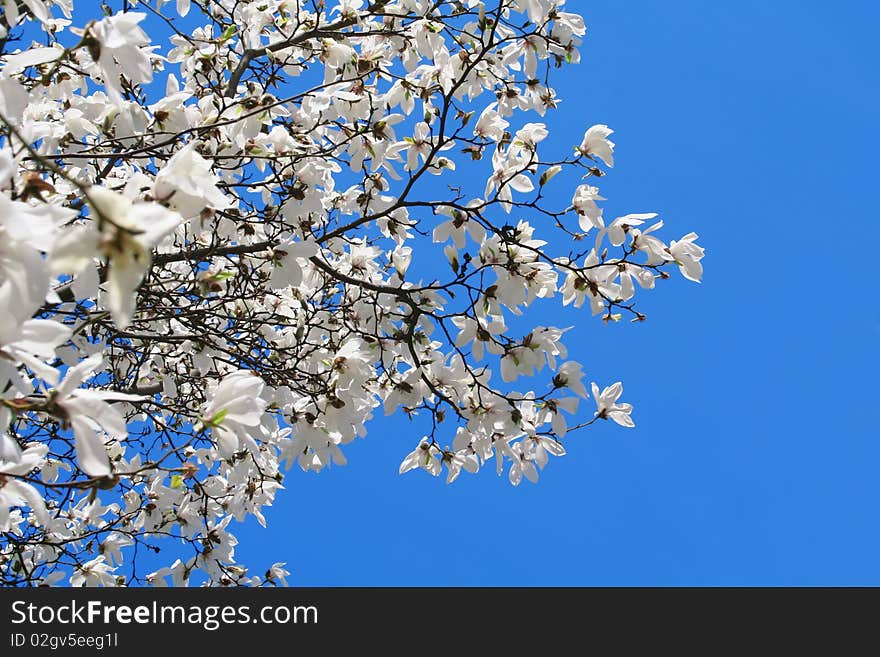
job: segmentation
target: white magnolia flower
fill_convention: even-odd
[[[94,214],[89,225],[74,227],[63,232],[53,248],[49,263],[56,273],[78,273],[90,264],[98,253],[107,261],[106,304],[118,327],[127,328],[135,311],[136,290],[150,268],[152,260],[152,249],[182,222],[180,215],[154,202],[133,202],[123,195],[105,188],[94,186],[87,191]]]
[[[513,137],[514,152],[518,155],[524,153],[527,155],[534,152],[538,144],[549,136],[549,132],[544,123],[526,123]]]
[[[441,463],[438,457],[442,452],[426,438],[422,438],[418,446],[409,454],[405,458],[401,463],[399,469],[399,473],[402,474],[417,468],[421,468],[434,476],[439,476],[441,469]]]
[[[210,429],[216,438],[220,454],[225,458],[230,456],[244,445],[257,447],[251,434],[256,432],[268,403],[265,399],[260,397],[265,383],[248,371],[240,370],[225,376],[209,396],[209,401],[202,406],[201,415],[203,424]]]
[[[524,449],[522,442],[511,445],[511,466],[508,473],[510,483],[514,486],[519,486],[524,475],[531,483],[537,483],[539,478],[538,471],[535,465],[535,457]]]
[[[555,14],[553,32],[561,41],[566,42],[570,41],[574,37],[581,37],[585,35],[586,31],[586,27],[582,16],[573,13],[560,11],[556,9]]]
[[[516,160],[509,161],[501,151],[497,150],[493,158],[494,173],[487,181],[484,193],[484,197],[488,200],[493,200],[492,192],[495,192],[494,196],[505,211],[509,213],[512,207],[512,191],[527,193],[534,190],[534,183],[523,171],[523,163]]]
[[[597,248],[603,237],[607,235],[610,243],[615,246],[621,246],[625,242],[627,233],[634,227],[644,224],[646,220],[652,219],[656,217],[657,213],[643,213],[641,214],[630,214],[617,218],[610,224],[606,228],[602,229],[597,237]]]
[[[581,185],[576,190],[572,202],[574,208],[579,217],[579,225],[582,231],[587,233],[593,228],[603,228],[602,210],[596,203],[597,200],[606,200],[599,193],[598,187],[587,185]]]
[[[265,579],[271,583],[277,585],[280,583],[280,585],[286,587],[288,586],[286,578],[291,572],[285,569],[286,563],[284,562],[275,562],[266,572]]]
[[[428,124],[424,122],[420,122],[415,125],[412,137],[406,137],[404,141],[406,145],[406,164],[404,168],[408,171],[414,171],[418,168],[419,160],[424,162],[431,153],[433,146],[433,140],[430,135],[430,128]]]
[[[163,588],[168,587],[168,582],[165,578],[171,576],[171,586],[176,587],[187,587],[189,584],[189,578],[194,565],[191,559],[189,563],[185,563],[178,558],[171,566],[162,568],[147,575],[145,579],[152,586],[158,588]]]
[[[475,452],[470,447],[455,451],[444,451],[442,454],[442,463],[447,467],[447,474],[446,483],[450,484],[455,481],[463,470],[476,474],[479,470],[480,465],[479,460]]]
[[[669,251],[684,277],[695,282],[700,282],[703,270],[700,261],[704,256],[704,249],[696,244],[695,241],[699,236],[695,233],[691,232],[678,241],[673,240],[670,244]]]
[[[114,572],[116,568],[111,566],[106,560],[104,556],[101,555],[93,559],[82,564],[77,565],[73,574],[70,578],[70,587],[101,587],[116,586],[117,582]]]
[[[614,163],[613,155],[614,143],[608,139],[608,136],[614,132],[606,125],[600,124],[593,126],[587,130],[578,151],[585,156],[596,157],[603,161],[608,167],[613,167]]]
[[[137,25],[147,16],[142,12],[122,12],[102,19],[94,23],[89,30],[99,44],[92,48],[93,56],[97,54],[96,63],[101,70],[101,74],[108,94],[117,105],[123,104],[122,89],[119,78],[122,74],[135,85],[152,81],[151,48],[145,48],[150,42],[149,36]]]
[[[282,435],[287,436],[292,436],[290,440],[283,440],[280,459],[289,467],[295,462],[300,466],[303,471],[313,471],[317,472],[332,463],[343,467],[347,462],[343,453],[339,447],[341,436],[332,434],[324,427],[317,427],[305,421],[296,422],[295,434],[289,429],[285,429]]]
[[[63,412],[74,433],[77,462],[81,470],[91,477],[104,477],[113,474],[106,446],[108,440],[123,441],[128,435],[125,419],[117,409],[110,405],[107,401],[135,401],[145,399],[141,396],[90,388],[78,387],[103,365],[102,354],[94,354],[68,370],[60,384],[49,393],[52,403]]]
[[[196,152],[196,142],[190,142],[171,157],[160,170],[156,176],[152,192],[153,197],[168,204],[186,219],[197,217],[205,208],[224,209],[232,203],[217,186],[220,179],[212,171],[211,163]]]
[[[432,238],[434,242],[444,242],[451,238],[454,244],[457,249],[463,249],[466,244],[466,235],[470,235],[471,239],[478,245],[482,244],[486,239],[486,230],[477,220],[469,220],[458,213],[456,216],[438,225],[433,232]]]
[[[543,469],[549,461],[549,456],[553,456],[560,457],[565,455],[566,451],[561,442],[547,436],[532,435],[524,440],[526,453],[529,460],[537,465],[539,469]]]
[[[357,56],[353,48],[348,45],[332,39],[324,39],[322,43],[323,48],[322,55],[328,67],[340,68],[357,61]]]
[[[2,72],[7,75],[11,75],[22,71],[28,67],[55,61],[61,57],[64,53],[64,49],[57,43],[52,46],[43,48],[33,48],[11,55],[6,55],[5,65]]]
[[[10,531],[11,525],[11,507],[30,507],[37,521],[44,526],[50,524],[50,518],[41,494],[30,484],[21,479],[40,467],[44,462],[49,448],[45,445],[33,445],[22,451],[16,445],[12,447],[9,443],[14,441],[5,433],[8,416],[4,417],[0,411],[0,449],[0,532]]]
[[[111,565],[119,565],[123,564],[123,554],[122,549],[126,547],[134,544],[134,540],[122,532],[112,532],[99,544],[99,551],[101,555],[104,555]]]
[[[38,251],[24,243],[11,237],[8,222],[13,218],[5,214],[0,216],[0,309],[0,344],[7,343],[19,335],[21,323],[29,319],[44,301],[49,281],[48,273]],[[0,211],[8,209],[0,205]]]
[[[543,422],[550,421],[552,430],[557,436],[562,437],[566,435],[568,427],[565,417],[561,411],[563,410],[570,414],[574,414],[577,410],[580,400],[575,397],[568,397],[564,398],[547,400],[546,404],[546,413],[543,418]]]
[[[585,300],[589,300],[592,313],[596,315],[604,310],[606,300],[613,300],[620,297],[620,286],[615,280],[619,274],[619,268],[612,264],[602,265],[594,248],[583,261],[583,272],[576,274],[570,272],[561,290],[564,305],[571,303],[580,308]]]
[[[13,177],[17,171],[18,165],[17,159],[9,148],[0,148],[0,190],[5,190],[9,188]]]
[[[588,396],[584,385],[582,379],[584,375],[581,363],[573,361],[566,361],[558,370],[553,382],[559,387],[564,387],[569,389],[576,394],[584,398]]]
[[[647,255],[650,263],[656,263],[671,260],[674,258],[669,252],[665,243],[653,234],[651,234],[663,227],[663,221],[657,221],[646,229],[631,228],[629,232],[631,239],[631,248],[641,251]]]
[[[295,288],[299,286],[303,279],[303,269],[302,260],[310,258],[318,253],[318,246],[312,241],[296,241],[290,240],[273,248],[273,268],[268,284],[270,289],[276,290],[290,286]]]
[[[472,353],[477,360],[482,360],[484,356],[484,347],[492,354],[498,355],[504,353],[504,347],[493,339],[493,336],[503,334],[507,329],[502,319],[487,318],[488,321],[478,323],[468,317],[455,317],[451,320],[460,331],[454,344],[460,347],[472,342]]]
[[[595,414],[597,418],[606,419],[610,419],[622,426],[631,428],[635,426],[633,421],[630,416],[633,409],[631,404],[618,404],[617,400],[623,392],[623,387],[621,381],[605,388],[600,392],[596,383],[591,384],[592,392],[597,404],[598,409]]]

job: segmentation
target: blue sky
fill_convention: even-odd
[[[636,404],[637,429],[626,431],[608,423],[570,438],[568,456],[549,465],[538,484],[512,488],[489,471],[462,478],[451,487],[420,473],[397,476],[397,464],[418,438],[405,419],[376,419],[367,438],[348,447],[349,465],[314,476],[292,471],[269,517],[269,528],[242,531],[239,556],[256,569],[276,559],[289,562],[297,585],[789,585],[880,584],[880,404],[876,403],[877,342],[880,326],[873,279],[878,232],[873,195],[879,139],[875,107],[880,100],[875,33],[880,7],[870,2],[736,2],[634,0],[568,3],[585,14],[589,29],[581,66],[564,69],[556,87],[565,101],[551,123],[558,145],[577,140],[565,127],[605,122],[615,129],[617,167],[600,183],[609,213],[660,211],[673,237],[695,229],[708,251],[704,284],[676,281],[642,298],[647,324],[608,327],[583,316],[567,341],[572,354],[598,381],[624,380],[627,400]]]

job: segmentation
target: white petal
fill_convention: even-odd
[[[119,328],[124,329],[129,325],[135,309],[136,295],[135,293],[149,267],[148,254],[141,252],[137,260],[126,253],[120,254],[113,258],[108,269],[106,288],[107,292],[106,305],[110,311],[114,322]]]
[[[103,356],[99,353],[86,358],[74,367],[68,370],[62,383],[57,387],[56,392],[58,398],[62,399],[69,396],[72,392],[102,364]]]
[[[96,430],[89,421],[82,417],[74,417],[70,419],[74,432],[77,462],[81,470],[91,477],[101,477],[110,475],[112,471],[105,447]]]
[[[66,229],[56,241],[48,260],[49,268],[56,274],[73,274],[78,273],[91,263],[98,253],[100,235],[90,223],[88,226],[80,225]]]
[[[183,220],[181,215],[156,203],[136,203],[131,208],[128,215],[132,223],[136,224],[143,233],[136,236],[137,240],[148,248],[157,245],[163,238],[174,230]]]
[[[23,324],[21,338],[16,341],[16,347],[25,350],[29,353],[47,358],[53,357],[56,347],[66,341],[70,336],[72,332],[70,328],[52,320],[32,319]]]
[[[47,47],[30,49],[13,55],[6,56],[6,64],[3,70],[4,75],[11,75],[19,72],[30,66],[46,63],[56,60],[63,54],[64,50],[60,47]]]
[[[93,208],[101,215],[116,223],[128,216],[132,206],[132,201],[121,194],[101,186],[92,186],[87,191],[89,201]]]
[[[422,450],[417,448],[416,450],[407,455],[400,465],[399,470],[400,474],[410,471],[419,467],[419,457],[423,454]]]
[[[39,523],[44,526],[48,525],[51,521],[43,499],[34,487],[27,483],[17,480],[8,480],[4,487],[10,492],[24,500],[33,511]]]

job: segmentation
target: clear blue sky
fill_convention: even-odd
[[[694,229],[707,250],[703,285],[674,280],[640,299],[650,321],[643,325],[606,326],[583,312],[536,318],[535,323],[577,324],[566,340],[571,354],[597,382],[625,381],[625,400],[635,403],[635,431],[607,423],[569,438],[567,458],[552,461],[537,484],[512,488],[489,467],[477,477],[464,475],[451,487],[420,472],[398,476],[398,463],[422,435],[404,419],[376,418],[366,439],[345,448],[350,465],[314,475],[293,468],[263,530],[254,523],[240,530],[239,558],[259,573],[274,561],[288,561],[293,585],[880,585],[880,405],[876,401],[877,341],[880,335],[876,288],[878,225],[874,195],[880,139],[876,126],[880,87],[876,33],[880,6],[872,2],[647,0],[568,2],[585,15],[589,29],[581,66],[563,69],[556,86],[565,103],[549,119],[553,144],[565,152],[591,123],[608,123],[615,131],[617,168],[600,182],[610,217],[630,212],[660,211],[672,239]]]
[[[601,322],[580,322],[568,342],[573,356],[601,381],[618,376],[624,380],[627,400],[636,403],[636,430],[606,425],[571,438],[568,457],[552,462],[537,484],[512,488],[487,469],[479,477],[463,476],[453,487],[418,473],[398,477],[396,465],[417,439],[405,420],[376,419],[366,440],[348,446],[349,465],[314,476],[291,471],[275,507],[268,512],[269,528],[242,531],[239,556],[256,569],[276,558],[289,562],[297,585],[781,585],[880,584],[880,404],[876,402],[877,346],[880,329],[876,287],[878,220],[874,195],[880,139],[876,125],[880,88],[876,35],[880,6],[872,2],[728,2],[633,0],[627,3],[599,1],[568,3],[586,15],[589,29],[581,66],[565,70],[557,86],[565,102],[554,120],[560,145],[573,141],[560,127],[606,122],[616,130],[617,167],[601,184],[611,212],[659,211],[673,233],[696,230],[707,249],[705,282],[699,286],[680,281],[643,298],[648,324],[606,328]]]

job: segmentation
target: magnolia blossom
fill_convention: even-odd
[[[701,282],[703,268],[700,262],[704,256],[704,249],[696,244],[695,241],[699,236],[695,233],[691,232],[678,241],[673,240],[670,244],[669,251],[684,277],[695,282]]]
[[[5,64],[3,71],[7,76],[21,71],[28,67],[51,62],[58,60],[62,56],[64,52],[63,48],[56,46],[51,46],[44,48],[35,48],[12,55],[8,55],[5,60]]]
[[[601,240],[606,237],[612,246],[620,246],[624,244],[627,234],[632,228],[644,224],[646,220],[652,219],[656,217],[656,213],[644,213],[642,214],[630,214],[614,219],[612,223],[602,229],[597,237],[597,245],[601,244]]]
[[[527,457],[529,461],[533,462],[537,465],[539,469],[543,469],[549,461],[550,455],[560,457],[566,455],[566,450],[560,441],[544,436],[533,435],[528,438],[526,442]]]
[[[290,572],[283,567],[287,564],[283,562],[275,562],[267,571],[265,577],[270,583],[277,585],[279,584],[286,587],[287,583],[286,577],[290,575]]]
[[[146,579],[149,584],[157,588],[163,588],[168,586],[168,581],[165,577],[170,577],[172,587],[183,587],[188,586],[190,574],[194,566],[194,563],[185,563],[178,558],[171,566],[162,568],[147,575]]]
[[[73,587],[104,587],[116,585],[116,578],[114,574],[115,569],[111,564],[107,562],[104,556],[101,555],[91,560],[78,566],[70,579],[70,585]]]
[[[0,315],[0,344],[11,342],[20,332],[20,325],[29,320],[32,314],[44,300],[49,279],[39,252],[26,243],[11,237],[9,224],[12,216],[0,216],[0,274],[0,304],[4,310]]]
[[[451,238],[456,248],[461,249],[465,248],[466,242],[466,236],[470,236],[475,243],[480,244],[486,239],[486,230],[480,223],[474,220],[469,220],[459,214],[455,216],[451,219],[437,225],[433,232],[433,241],[438,242],[444,242]]]
[[[551,399],[546,402],[546,416],[541,420],[545,421],[549,419],[552,431],[560,438],[564,438],[568,432],[568,424],[562,410],[572,415],[576,413],[579,405],[579,399],[575,397],[568,397],[557,399]],[[550,453],[557,454],[551,451]]]
[[[414,469],[420,468],[428,472],[434,476],[439,476],[441,469],[441,462],[438,457],[442,455],[441,451],[432,443],[427,438],[423,438],[418,445],[401,463],[399,469],[400,474],[408,472]]]
[[[418,122],[414,128],[412,137],[405,138],[406,145],[406,162],[405,169],[409,171],[413,171],[417,169],[419,161],[425,162],[430,154],[434,146],[429,136],[430,128],[428,124],[424,122]]]
[[[13,77],[9,77],[0,73],[0,114],[14,125],[20,124],[23,115],[27,107],[29,100],[29,95],[27,90]]]
[[[273,248],[273,268],[269,284],[272,289],[277,289],[291,286],[295,287],[299,286],[303,278],[303,260],[318,254],[318,247],[313,242],[297,241],[289,241]]]
[[[15,444],[10,444],[11,440],[4,430],[9,418],[8,413],[4,414],[4,410],[0,409],[0,448],[0,532],[10,531],[12,524],[11,507],[22,506],[29,507],[33,512],[38,522],[45,527],[51,522],[43,497],[34,486],[23,480],[28,475],[43,464],[49,449],[46,445],[33,445],[22,451]]]
[[[544,123],[539,123],[531,122],[526,124],[515,133],[513,137],[512,144],[518,152],[524,152],[528,154],[535,153],[538,144],[544,140],[549,136],[549,131]]]
[[[221,456],[228,457],[242,445],[256,447],[252,434],[259,425],[267,403],[260,397],[264,384],[261,379],[245,371],[237,371],[224,377],[213,392],[208,403],[203,406],[201,413],[203,423],[210,428],[217,441]]]
[[[537,483],[539,476],[534,455],[529,453],[521,442],[516,444],[512,447],[511,464],[508,474],[509,480],[512,485],[517,486],[521,483],[523,476],[533,483]]]
[[[78,465],[90,477],[105,477],[111,475],[112,468],[107,452],[107,440],[123,441],[128,435],[126,422],[122,414],[107,401],[136,401],[144,398],[138,395],[90,388],[79,387],[103,365],[102,354],[95,354],[85,359],[74,367],[69,369],[60,384],[50,392],[50,399],[73,429]]]
[[[138,25],[147,15],[142,12],[128,12],[111,15],[96,22],[90,28],[91,35],[98,41],[92,48],[92,53],[100,70],[108,94],[115,103],[123,104],[120,76],[125,75],[132,83],[141,84],[152,80],[152,61],[150,49],[144,47],[150,43],[149,37]]]
[[[457,479],[463,470],[475,474],[479,471],[480,465],[478,456],[472,449],[466,448],[467,449],[456,451],[444,451],[442,454],[442,463],[447,467],[447,474],[446,483],[451,484]]]
[[[596,201],[605,200],[599,193],[599,188],[587,185],[581,185],[577,189],[573,198],[572,205],[579,216],[579,226],[585,233],[590,231],[593,228],[603,228],[602,212],[601,208],[597,205]]]
[[[473,134],[478,137],[482,137],[490,140],[496,142],[501,140],[507,127],[510,125],[508,121],[504,120],[496,110],[497,104],[493,103],[486,107],[481,114],[474,127]]]
[[[122,532],[113,532],[101,542],[99,549],[100,553],[105,556],[110,565],[120,565],[124,562],[123,549],[134,544],[133,539]]]
[[[618,404],[617,400],[623,392],[623,388],[622,383],[618,382],[605,388],[600,393],[597,383],[591,383],[592,392],[597,405],[597,410],[595,416],[602,419],[610,419],[622,426],[627,427],[635,427],[634,423],[631,418],[632,404]]]
[[[295,462],[305,471],[319,472],[332,463],[339,466],[347,465],[347,461],[339,445],[342,443],[342,436],[337,432],[331,432],[325,428],[316,427],[307,421],[296,423],[294,430],[286,429],[280,434],[285,438],[291,438],[282,442],[280,460],[286,463],[286,467],[290,467]]]
[[[606,125],[601,124],[593,126],[587,130],[581,143],[577,150],[582,154],[589,157],[596,157],[610,167],[614,167],[613,151],[615,144],[607,138],[614,132]]]
[[[222,209],[230,206],[230,201],[217,186],[219,178],[212,170],[211,163],[196,152],[196,142],[190,142],[174,154],[160,170],[156,176],[152,191],[153,198],[167,203],[183,217],[188,219],[197,216],[207,208]]]
[[[158,204],[147,202],[136,203],[121,194],[102,187],[91,187],[87,193],[94,212],[92,222],[64,231],[54,246],[50,260],[53,269],[60,273],[79,273],[99,254],[107,261],[106,304],[119,328],[128,327],[135,309],[135,291],[150,268],[152,259],[151,249],[180,224],[181,217]]]
[[[455,317],[452,321],[460,330],[455,342],[456,346],[461,346],[471,343],[474,357],[479,360],[483,360],[484,348],[491,354],[503,354],[504,350],[500,343],[494,339],[493,335],[503,334],[507,328],[501,319],[493,319],[483,324],[465,317]]]
[[[584,374],[583,369],[581,364],[574,361],[567,361],[561,365],[554,379],[554,384],[560,387],[568,388],[573,392],[584,398],[587,397],[586,389],[582,381]]]
[[[491,198],[494,191],[494,196],[508,214],[512,207],[513,191],[524,193],[534,190],[534,183],[526,174],[522,172],[523,166],[521,162],[515,161],[508,163],[503,155],[499,155],[502,151],[496,151],[496,156],[492,156],[495,167],[495,172],[487,181],[484,193],[485,198]]]

